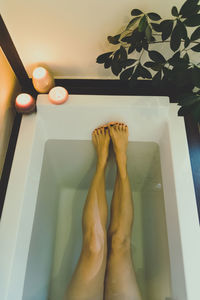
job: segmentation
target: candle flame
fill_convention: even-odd
[[[33,77],[36,79],[40,79],[46,76],[47,72],[47,70],[45,68],[41,67],[36,67],[38,68],[34,69],[33,73]]]
[[[16,103],[20,105],[28,105],[31,101],[31,96],[29,94],[23,93],[19,95],[18,95],[16,99]]]

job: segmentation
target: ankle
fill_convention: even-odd
[[[120,157],[120,159],[116,158],[117,166],[117,170],[119,177],[123,179],[127,177],[128,173],[127,175],[127,159],[125,154],[124,157]]]

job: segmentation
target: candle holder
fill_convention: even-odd
[[[36,91],[37,91],[40,93],[48,93],[55,85],[54,79],[52,75],[48,70],[43,67],[38,67],[34,69],[32,79],[33,85]]]
[[[49,93],[48,96],[49,101],[52,103],[57,105],[62,104],[67,101],[68,97],[68,91],[63,87],[58,86],[53,88],[52,88]]]
[[[34,112],[36,112],[36,102],[34,98],[30,95],[26,93],[20,93],[16,98],[15,103],[15,107],[17,111],[17,112],[25,114],[30,114]]]

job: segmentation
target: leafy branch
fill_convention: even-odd
[[[115,36],[108,36],[109,43],[116,46],[116,50],[101,54],[97,59],[97,63],[104,64],[105,69],[111,68],[112,73],[117,76],[122,80],[129,80],[133,85],[139,78],[152,80],[153,84],[157,86],[161,84],[165,85],[170,83],[177,86],[178,90],[183,90],[187,86],[188,93],[184,95],[180,92],[178,98],[178,102],[181,107],[179,111],[179,115],[185,115],[192,112],[196,120],[200,121],[200,70],[199,63],[195,64],[192,62],[190,56],[195,52],[200,52],[200,9],[199,0],[186,0],[179,10],[176,6],[172,7],[171,12],[172,18],[168,19],[162,19],[160,15],[154,12],[145,13],[138,9],[132,9],[131,14],[132,18],[123,31]],[[170,58],[166,58],[158,49],[152,51],[150,46],[154,45],[154,49],[159,44],[166,43],[171,50],[172,54]],[[194,29],[192,33],[188,34],[188,28]],[[143,58],[148,56],[149,60],[145,62]]]

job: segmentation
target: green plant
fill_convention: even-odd
[[[97,63],[104,64],[104,68],[111,68],[113,74],[120,77],[121,80],[129,80],[132,85],[136,83],[138,78],[148,79],[152,79],[152,83],[156,86],[174,84],[180,92],[177,98],[178,102],[181,107],[179,110],[179,115],[185,115],[191,112],[197,121],[200,121],[200,64],[192,62],[192,54],[200,52],[200,9],[199,0],[186,0],[178,11],[177,6],[173,6],[171,10],[172,18],[164,20],[155,12],[145,13],[138,9],[133,9],[131,12],[132,18],[123,31],[114,36],[108,36],[108,40],[110,44],[115,45],[115,50],[100,55],[97,59]],[[159,48],[162,43],[168,45],[169,50],[166,55],[172,54],[167,58]],[[147,57],[149,58],[146,62]]]

